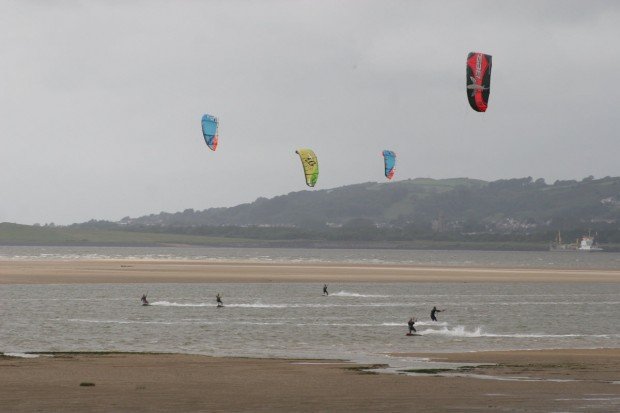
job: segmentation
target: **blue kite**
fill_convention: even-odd
[[[215,151],[217,147],[218,143],[218,138],[219,122],[217,118],[209,114],[205,114],[202,118],[202,130],[205,141],[207,145],[211,150]]]
[[[396,160],[396,156],[395,152],[389,150],[385,150],[382,152],[383,158],[384,156],[385,175],[387,179],[392,179],[394,175],[395,169]]]

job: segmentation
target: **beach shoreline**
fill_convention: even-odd
[[[611,411],[620,406],[618,381],[620,368],[620,349],[603,349],[575,350],[551,350],[434,354],[416,353],[408,356],[485,364],[453,375],[449,373],[375,374],[371,367],[334,360],[272,359],[221,357],[181,354],[115,353],[61,353],[33,358],[0,357],[0,398],[3,408],[13,412],[48,411],[122,411],[283,411],[477,411],[520,410],[535,411],[565,410]]]
[[[221,262],[185,260],[154,260],[107,259],[103,260],[0,260],[0,284],[63,284],[96,283],[202,283],[247,282],[265,283],[276,282],[579,282],[583,283],[606,282],[620,282],[620,270],[585,270],[551,269],[442,267],[388,264],[308,263],[287,263]]]
[[[322,411],[430,411],[571,411],[575,409],[606,412],[620,409],[620,348],[591,349],[484,351],[449,353],[408,352],[356,359],[361,360],[384,360],[392,366],[361,364],[341,360],[317,359],[221,357],[174,353],[68,352],[42,353],[34,358],[0,356],[0,410],[15,412],[46,411],[78,412],[239,411],[257,412]],[[497,268],[438,267],[386,264],[218,262],[191,260],[106,260],[0,260],[0,284],[11,290],[10,285],[169,283],[339,283],[355,282],[418,283],[616,283],[620,280],[620,271],[608,270],[515,269]],[[108,346],[91,346],[95,349],[114,348],[113,341],[105,340]],[[249,355],[250,351],[236,351],[228,354]],[[50,348],[70,348],[72,342]],[[412,346],[390,348],[422,349]],[[121,348],[140,348],[132,344]]]

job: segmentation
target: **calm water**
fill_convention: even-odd
[[[430,266],[452,266],[510,268],[556,268],[579,269],[620,269],[620,253],[534,252],[508,251],[504,252],[484,251],[430,251],[408,250],[362,250],[340,249],[295,249],[235,248],[113,247],[14,247],[0,246],[0,260],[77,260],[100,259],[142,259],[147,260],[168,259],[222,261],[281,262],[329,262],[376,264],[406,264]]]
[[[255,284],[184,284],[0,285],[0,352],[49,351],[144,351],[194,353],[220,355],[369,359],[391,352],[466,351],[504,349],[620,347],[620,284],[434,283],[346,283],[329,285],[330,295],[323,298],[320,284],[259,283]],[[431,265],[462,265],[507,267],[618,268],[616,254],[579,254],[527,253],[383,251],[178,249],[66,248],[3,248],[0,253],[3,259],[52,259],[121,258],[167,258],[274,261],[395,262]],[[406,337],[406,320],[414,314],[418,319],[419,337]],[[447,310],[439,314],[439,322],[431,323],[429,313],[434,304]],[[141,307],[138,297],[147,290],[152,306]],[[215,309],[216,292],[222,292],[226,308]]]
[[[0,324],[0,349],[5,352],[96,350],[185,352],[217,355],[335,357],[353,358],[390,352],[425,351],[465,351],[491,349],[620,347],[620,290],[617,284],[427,284],[380,284],[356,283],[330,286],[332,293],[329,297],[321,297],[321,284],[200,284],[114,285],[0,285],[2,312]],[[418,316],[420,337],[405,337],[406,321],[410,315]],[[431,323],[428,313],[434,304],[447,310],[439,315],[439,323]],[[214,305],[215,292],[223,292],[226,307],[218,310]],[[152,306],[142,307],[139,303],[140,293],[148,290]]]

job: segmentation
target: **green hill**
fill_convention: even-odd
[[[92,221],[65,227],[0,224],[0,244],[93,245],[158,245],[167,244],[237,246],[257,246],[412,248],[545,249],[560,229],[565,240],[572,240],[591,230],[607,250],[619,249],[620,241],[620,178],[584,179],[580,181],[559,181],[551,184],[529,178],[489,181],[464,178],[437,180],[426,178],[384,183],[365,183],[330,189],[299,191],[229,208],[213,208],[200,211],[189,209],[182,212],[153,214],[136,218],[125,218],[118,222]]]
[[[326,227],[336,227],[365,222],[381,227],[389,226],[399,228],[409,226],[441,232],[527,233],[554,230],[586,230],[590,228],[616,228],[620,218],[620,178],[609,178],[598,179],[587,178],[581,181],[558,181],[551,185],[531,178],[514,179],[489,182],[464,178],[440,180],[418,179],[386,183],[366,183],[331,189],[295,192],[269,199],[259,198],[255,202],[228,208],[214,208],[201,211],[187,210],[177,213],[162,213],[136,218],[126,218],[120,223],[129,227],[253,226],[289,227],[315,229]]]

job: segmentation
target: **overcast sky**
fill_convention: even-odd
[[[294,152],[299,147],[314,148],[320,163],[318,190],[369,181],[384,181],[380,151],[392,148],[398,155],[396,179],[466,177],[490,180],[530,176],[548,181],[620,175],[620,1],[600,1],[304,1],[52,1],[0,1],[0,222],[69,224],[94,219],[117,220],[125,216],[227,206],[306,189],[300,162]],[[465,59],[470,50],[493,55],[492,85],[488,112],[479,114],[469,108],[465,88]],[[220,117],[220,145],[215,153],[206,148],[199,125],[203,112]]]

